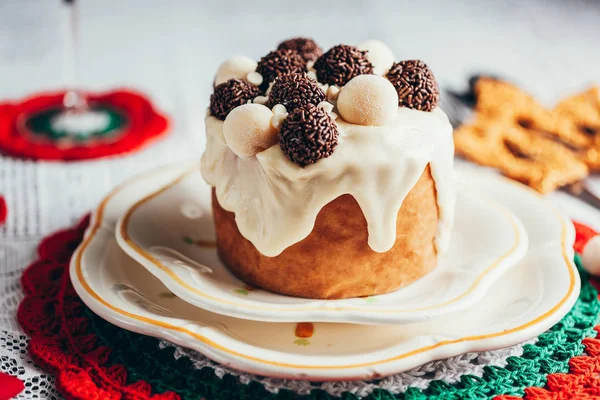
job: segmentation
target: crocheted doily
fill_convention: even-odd
[[[136,151],[164,135],[168,127],[167,118],[157,112],[146,97],[130,90],[118,90],[105,93],[88,95],[87,99],[91,107],[95,104],[102,104],[104,111],[102,115],[109,119],[105,128],[87,135],[80,134],[73,136],[68,135],[63,131],[50,128],[52,118],[58,115],[65,93],[61,92],[36,95],[18,102],[10,102],[0,103],[0,152],[13,156],[38,160],[79,160],[99,158]]]
[[[4,224],[5,220],[6,220],[8,211],[7,209],[6,202],[3,196],[0,193],[0,225]]]
[[[509,395],[524,396],[528,399],[555,398],[597,398],[600,394],[600,386],[597,376],[600,371],[600,340],[596,339],[595,327],[600,309],[597,290],[587,274],[581,270],[582,286],[580,297],[571,311],[551,329],[528,343],[490,352],[470,353],[431,363],[381,380],[368,382],[332,382],[316,383],[266,378],[238,372],[215,363],[197,353],[154,338],[129,332],[108,323],[91,312],[76,295],[68,276],[68,260],[81,239],[88,221],[84,220],[74,228],[58,232],[42,241],[38,248],[39,259],[26,269],[21,280],[26,297],[18,307],[18,320],[31,339],[27,350],[38,365],[56,377],[54,384],[60,394],[68,399],[198,399],[204,397],[208,399],[288,399],[300,397],[318,399],[434,399],[441,398],[474,399],[487,398],[510,399]],[[0,341],[0,349],[15,345],[23,349],[24,337]],[[3,354],[1,365],[3,371],[19,376],[19,361],[11,371]],[[578,229],[578,251],[590,234]],[[48,396],[56,393],[49,387]]]

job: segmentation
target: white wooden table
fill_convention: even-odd
[[[283,2],[278,0],[205,2],[189,0],[82,0],[82,34],[81,85],[94,91],[124,85],[148,93],[157,105],[171,116],[174,123],[171,136],[149,149],[130,157],[79,163],[35,163],[0,156],[0,192],[8,200],[9,220],[0,230],[0,353],[7,361],[0,362],[0,371],[18,368],[21,378],[29,380],[41,374],[25,357],[7,348],[9,343],[26,343],[13,317],[21,295],[18,282],[22,269],[33,259],[35,246],[43,235],[72,223],[92,208],[109,189],[132,174],[181,159],[199,158],[204,145],[203,118],[210,94],[213,74],[221,61],[232,54],[244,54],[257,59],[276,46],[280,40],[297,35],[313,36],[325,49],[337,43],[356,43],[374,37],[390,44],[399,59],[420,58],[429,64],[443,87],[463,88],[471,72],[489,72],[513,79],[544,101],[550,103],[566,94],[583,89],[591,82],[600,82],[600,3],[591,0],[481,1],[321,1]],[[37,91],[62,87],[63,55],[61,43],[61,21],[66,16],[58,0],[0,0],[0,100],[18,98]],[[551,197],[566,208],[568,213],[600,229],[600,213],[559,192]],[[54,392],[49,388],[36,390],[41,397],[50,397]],[[32,390],[20,398],[32,398]]]

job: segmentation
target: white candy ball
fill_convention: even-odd
[[[278,132],[276,128],[271,125],[272,111],[266,106],[259,104],[250,103],[234,108],[227,116],[223,125],[223,133],[225,141],[231,150],[240,158],[249,158],[262,151],[267,149],[278,142]]]
[[[594,236],[587,242],[583,250],[581,257],[581,261],[583,265],[584,269],[593,275],[600,276],[600,236]]]
[[[374,74],[382,75],[387,72],[394,62],[395,58],[391,49],[384,43],[378,40],[367,40],[357,46],[359,50],[366,50],[367,52],[366,56],[373,66]]]
[[[377,75],[359,75],[348,82],[340,91],[337,102],[337,108],[341,117],[348,122],[355,124],[369,126],[380,126],[389,124],[394,120],[397,114],[398,102],[398,95],[393,85],[386,79]]]
[[[214,85],[218,85],[230,79],[245,79],[248,73],[255,71],[257,64],[255,61],[245,56],[233,56],[222,63],[219,67],[216,74]]]

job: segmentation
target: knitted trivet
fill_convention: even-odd
[[[10,375],[0,372],[0,399],[9,399],[15,396],[24,390],[24,385],[22,381]]]
[[[0,196],[0,225],[3,225],[6,220],[8,212],[6,202],[3,196],[1,194]]]
[[[472,353],[432,363],[379,381],[365,382],[311,383],[300,381],[277,380],[235,372],[204,358],[199,354],[150,337],[133,333],[114,326],[92,313],[76,295],[68,276],[68,260],[79,242],[88,223],[87,218],[74,228],[58,232],[44,239],[38,249],[39,259],[26,269],[22,277],[22,286],[26,296],[18,309],[18,318],[22,327],[31,337],[28,351],[36,363],[56,376],[56,387],[66,399],[293,399],[394,399],[480,399],[484,398],[513,399],[507,395],[522,396],[526,399],[591,399],[600,397],[600,340],[595,338],[600,303],[594,281],[580,268],[582,283],[581,293],[572,310],[557,324],[534,340],[514,350],[503,362],[468,368],[465,360],[480,361],[500,352]],[[589,235],[578,229],[580,247]]]
[[[95,104],[101,104],[108,107],[108,124],[105,129],[88,135],[70,136],[61,131],[55,132],[49,127],[49,123],[63,102],[64,92],[37,95],[18,102],[10,102],[0,103],[0,154],[4,153],[12,156],[40,160],[73,160],[92,159],[133,152],[152,142],[165,134],[168,127],[167,119],[155,110],[153,106],[145,96],[129,90],[120,90],[99,94],[91,94],[86,97],[91,107]]]

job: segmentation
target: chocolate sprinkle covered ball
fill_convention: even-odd
[[[290,160],[302,167],[315,163],[320,159],[328,157],[332,154],[338,143],[338,130],[334,119],[325,111],[310,104],[309,106],[298,108],[289,114],[283,122],[279,133],[280,139],[280,146],[283,151]]]
[[[426,64],[419,60],[407,60],[393,64],[389,71],[387,72],[386,77],[394,86],[398,94],[399,106],[424,111],[432,111],[437,105],[439,101],[439,86],[432,72]]]
[[[353,78],[359,75],[373,73],[373,67],[366,57],[366,51],[362,51],[353,46],[343,45],[339,45],[330,49],[315,62],[314,67],[319,82],[332,85],[343,86]]]
[[[304,74],[293,73],[282,75],[276,78],[269,94],[267,106],[271,108],[277,104],[281,104],[286,107],[287,111],[290,112],[297,108],[311,104],[315,106],[326,99],[325,93],[318,87],[317,82],[309,78]]]
[[[294,50],[298,51],[301,56],[306,62],[310,61],[314,61],[322,55],[322,50],[315,41],[309,38],[298,37],[296,38],[289,39],[279,44],[278,49],[285,49]]]
[[[297,51],[286,49],[279,49],[271,52],[262,58],[258,63],[256,71],[262,75],[263,81],[261,89],[265,90],[272,81],[278,76],[290,73],[298,73],[307,72],[306,63]]]
[[[221,120],[225,120],[230,111],[237,107],[247,103],[248,101],[253,99],[261,94],[259,88],[254,85],[242,80],[236,79],[231,79],[216,86],[213,93],[210,98],[210,110],[212,115]]]

